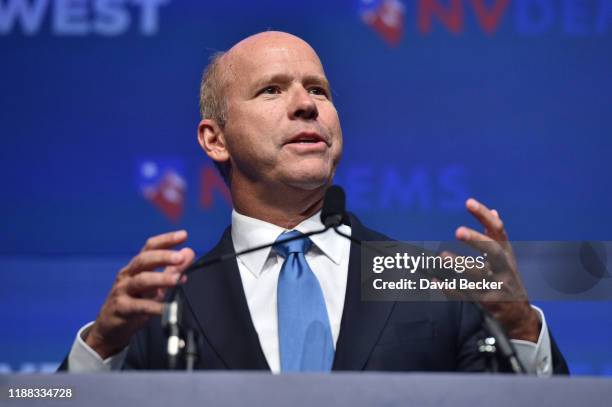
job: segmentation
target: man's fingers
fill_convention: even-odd
[[[139,255],[140,260],[134,263],[134,264],[148,268],[148,270],[135,273],[127,280],[126,289],[130,294],[137,295],[141,295],[148,292],[148,296],[153,296],[157,297],[159,293],[151,292],[154,290],[168,288],[176,285],[180,278],[180,283],[186,283],[187,276],[180,277],[180,273],[190,265],[195,257],[194,251],[190,248],[184,248],[179,251],[162,251],[158,250],[154,251],[144,252]],[[149,271],[157,266],[167,265],[168,253],[171,259],[176,259],[175,254],[180,256],[181,261],[165,268],[164,272]]]
[[[142,272],[129,279],[126,285],[126,291],[131,295],[139,295],[145,292],[153,291],[162,288],[169,288],[176,285],[180,276],[176,273],[144,272]],[[186,276],[183,276],[181,282],[186,281]]]
[[[124,272],[130,275],[133,275],[143,271],[153,270],[157,268],[172,265],[180,265],[185,260],[184,255],[181,251],[167,250],[151,250],[147,251],[143,251],[133,258],[126,268]]]
[[[154,236],[148,239],[140,253],[133,258],[117,275],[115,282],[88,337],[88,344],[103,358],[111,355],[126,346],[133,334],[144,325],[151,316],[161,315],[163,308],[162,301],[168,288],[173,287],[180,283],[186,282],[187,277],[180,274],[181,268],[185,268],[192,262],[195,255],[192,249],[172,250],[175,246],[187,241],[187,231],[181,230]],[[163,272],[153,271],[163,267],[167,269]]]
[[[484,268],[478,268],[475,263],[469,267],[464,264],[461,264],[462,269],[455,267],[454,271],[456,274],[452,277],[460,277],[470,281],[481,281],[483,277],[487,278],[487,276],[490,281],[492,277],[488,275],[490,269],[486,263]],[[438,255],[443,258],[451,257],[456,259],[459,257],[453,253],[447,251],[443,251]]]
[[[481,244],[481,247],[487,247],[492,246],[497,243],[494,239],[475,230],[471,228],[464,226],[460,226],[455,233],[457,239],[466,243],[471,242]]]
[[[500,245],[501,243],[494,240],[492,238],[465,226],[462,226],[457,229],[456,234],[457,239],[464,242],[473,248],[484,254],[486,253],[487,259],[491,264],[495,272],[499,272],[501,268],[507,268],[508,266],[506,255],[505,248]]]
[[[184,230],[180,230],[157,235],[149,238],[145,243],[141,251],[153,250],[160,249],[168,249],[173,247],[184,242],[187,238],[187,232]]]
[[[505,230],[503,222],[499,217],[496,211],[494,212],[488,208],[483,204],[472,198],[471,198],[466,201],[466,207],[471,214],[483,225],[486,230],[488,235],[497,241],[507,241],[508,237]]]
[[[148,299],[134,298],[123,296],[118,302],[116,310],[116,314],[124,318],[138,316],[150,316],[161,315],[163,310],[164,304],[160,302]]]
[[[178,273],[183,272],[186,268],[190,266],[195,258],[195,252],[190,248],[183,248],[178,252],[183,256],[183,260],[181,263],[172,265],[167,267],[163,272]]]
[[[492,238],[479,232],[465,226],[461,226],[456,231],[456,238],[482,253],[487,253],[487,256],[494,256],[498,257],[504,255],[502,247]]]

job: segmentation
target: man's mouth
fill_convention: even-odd
[[[327,141],[321,136],[317,133],[311,132],[302,132],[288,140],[285,144],[311,144],[324,143],[328,145]]]
[[[291,142],[293,143],[306,144],[310,144],[319,142],[319,140],[313,139],[302,139],[297,141]]]

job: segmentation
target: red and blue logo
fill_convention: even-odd
[[[382,37],[386,42],[392,46],[398,45],[403,35],[404,29],[404,24],[405,8],[403,3],[399,0],[360,0],[360,15],[363,21]]]
[[[138,166],[139,180],[139,188],[144,198],[152,204],[171,221],[178,222],[182,215],[186,196],[187,183],[183,174],[182,165],[180,161],[165,160],[148,160],[141,160]]]

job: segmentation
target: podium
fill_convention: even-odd
[[[612,380],[604,378],[572,377],[535,378],[506,375],[411,373],[353,373],[275,375],[258,372],[203,372],[185,373],[163,372],[117,372],[96,374],[6,375],[0,377],[1,398],[0,404],[4,406],[77,406],[102,407],[237,406],[261,407],[342,406],[360,407],[385,406],[449,406],[458,407],[491,406],[497,407],[516,406],[552,407],[567,406],[612,406]],[[25,389],[41,389],[58,388],[71,389],[72,398],[9,398],[9,389]]]

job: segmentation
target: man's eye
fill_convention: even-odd
[[[280,91],[279,87],[275,86],[268,86],[264,88],[258,93],[263,94],[279,94],[280,92]]]
[[[309,89],[309,93],[316,95],[318,95],[327,96],[327,92],[324,88],[320,87],[313,87]]]

